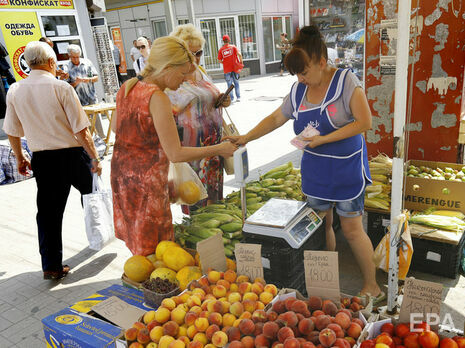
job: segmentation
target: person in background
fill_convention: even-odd
[[[132,61],[135,62],[141,55],[139,49],[137,47],[137,40],[134,40],[133,43],[133,47],[131,47],[130,54]]]
[[[133,66],[137,76],[142,70],[143,70],[147,62],[150,52],[150,46],[148,40],[144,37],[139,37],[137,40],[137,47],[139,51],[141,56],[134,62]]]
[[[229,95],[217,109],[215,105],[222,95],[201,65],[199,66],[205,40],[201,32],[191,24],[177,26],[170,35],[178,38],[184,41],[195,58],[195,69],[188,79],[188,84],[183,84],[175,91],[168,91],[167,93],[173,106],[173,110],[178,128],[182,131],[182,146],[203,147],[221,143],[223,118],[222,117],[222,107],[227,107],[230,103]],[[214,156],[203,159],[188,162],[198,175],[208,194],[208,198],[192,206],[183,206],[183,212],[187,214],[196,209],[209,203],[213,203],[223,199],[223,173],[224,165],[222,156]]]
[[[113,50],[112,48],[112,53],[115,64],[116,71],[119,84],[121,85],[123,81],[120,73],[121,55],[119,48],[112,42]]]
[[[338,52],[336,48],[334,43],[327,43],[328,59],[328,63],[336,67],[337,67],[340,62],[340,60],[338,56]]]
[[[239,61],[242,65],[243,63],[242,56],[235,45],[230,44],[230,38],[227,34],[222,37],[224,45],[220,49],[218,53],[218,59],[223,65],[224,76],[227,83],[228,87],[234,84],[235,88],[236,99],[239,103],[240,101],[239,73],[235,69],[235,62]],[[234,102],[234,95],[231,91],[231,101]]]
[[[294,83],[289,94],[284,100],[282,105],[244,136],[228,137],[238,145],[244,145],[269,133],[281,126],[291,119],[294,121],[294,133],[298,134],[312,126],[320,133],[305,140],[309,142],[303,153],[301,166],[302,190],[307,197],[308,205],[315,210],[326,212],[326,246],[328,250],[335,250],[336,242],[332,226],[334,205],[340,218],[342,231],[350,246],[361,270],[364,281],[360,295],[372,295],[376,303],[385,299],[385,295],[378,286],[376,279],[376,269],[373,260],[373,246],[363,227],[364,195],[365,187],[371,184],[365,140],[362,133],[371,128],[372,118],[370,109],[360,81],[349,69],[337,69],[328,64],[327,48],[317,27],[313,25],[301,28],[285,61],[286,67],[292,75],[297,75],[298,81]]]
[[[170,36],[166,36],[155,40],[144,69],[139,76],[126,81],[118,91],[113,125],[116,135],[113,155],[111,163],[111,182],[113,198],[115,236],[124,241],[134,255],[146,255],[153,254],[159,241],[174,239],[168,183],[169,162],[186,162],[216,156],[230,157],[238,147],[229,141],[207,147],[183,147],[180,141],[169,98],[163,91],[167,89],[176,90],[195,69],[194,58],[186,44],[180,39]]]
[[[284,65],[284,61],[285,57],[289,50],[290,46],[289,42],[287,38],[287,33],[281,33],[280,38],[280,43],[281,44],[277,45],[281,52],[282,60],[281,58],[280,67],[280,76],[282,76],[284,71],[285,66]]]
[[[32,69],[29,77],[12,85],[7,98],[7,110],[3,129],[8,135],[9,141],[17,159],[18,171],[25,176],[29,168],[33,170],[37,186],[37,221],[40,252],[44,279],[60,279],[68,274],[70,267],[62,264],[62,219],[71,186],[79,190],[82,195],[92,192],[92,173],[101,174],[101,167],[95,147],[88,129],[89,121],[80,104],[75,90],[67,83],[55,78],[57,67],[57,58],[51,47],[44,42],[34,41],[27,44],[24,53],[27,64]],[[30,148],[33,152],[32,161],[28,161],[22,151],[21,139],[24,135],[27,140]]]
[[[92,105],[97,103],[97,97],[94,83],[98,81],[98,73],[91,61],[81,57],[81,48],[77,45],[72,44],[68,46],[67,51],[70,59],[67,66],[68,81],[75,89],[82,106]],[[104,133],[100,115],[97,115],[95,126],[99,137],[101,138],[105,138],[105,133]]]
[[[39,40],[39,41],[47,43],[52,49],[54,48],[54,44],[52,40],[49,38],[45,37],[41,37]]]

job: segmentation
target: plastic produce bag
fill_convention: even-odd
[[[207,191],[196,173],[187,162],[183,162],[181,163],[170,163],[168,177],[168,181],[170,197],[170,202],[179,204],[192,205],[208,197]]]
[[[399,242],[399,262],[398,279],[405,280],[407,274],[410,266],[413,253],[413,246],[409,229],[408,220],[408,216],[405,214],[400,214],[400,221],[398,225],[398,231],[397,235],[400,235]],[[373,259],[376,266],[377,267],[387,272],[389,271],[390,234],[389,231],[382,239],[375,250]]]
[[[111,190],[104,189],[102,181],[98,175],[94,173],[93,176],[93,185],[92,192],[83,196],[83,203],[85,218],[86,233],[89,243],[89,248],[93,250],[100,250],[112,240],[115,238],[113,220],[113,213],[112,194]]]

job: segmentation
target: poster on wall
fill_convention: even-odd
[[[125,53],[124,47],[121,34],[121,29],[118,27],[116,27],[111,29],[112,38],[114,45],[115,45],[119,48],[121,59],[119,70],[121,74],[126,74],[127,72],[127,67]]]
[[[74,9],[73,0],[15,0],[0,0],[0,10],[5,9]]]
[[[29,75],[30,69],[26,63],[24,55],[25,46],[31,41],[39,40],[41,33],[37,17],[35,12],[11,12],[0,12],[0,28],[2,32],[9,55],[16,80],[20,80],[25,78]]]

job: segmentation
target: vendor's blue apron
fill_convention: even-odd
[[[354,199],[364,192],[365,186],[372,182],[369,171],[365,139],[360,133],[356,135],[336,142],[324,144],[313,148],[305,147],[301,164],[302,186],[303,193],[314,198],[331,201],[345,201]],[[332,104],[342,96],[347,70],[338,69],[332,79],[326,95],[321,105],[311,109],[307,109],[301,104],[306,95],[307,87],[300,83],[295,83],[291,90],[290,98],[293,108],[294,130],[296,134],[301,133],[308,124],[319,130],[320,135],[325,135],[339,129],[331,122],[330,113],[335,112]]]

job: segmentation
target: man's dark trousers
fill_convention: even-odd
[[[32,157],[31,164],[37,186],[37,208],[38,210],[36,218],[38,227],[39,247],[41,256],[43,271],[62,271],[62,225],[63,215],[71,186],[73,186],[80,191],[81,195],[92,192],[92,184],[91,161],[89,157],[82,147],[73,147],[64,149],[50,150],[34,152]]]

